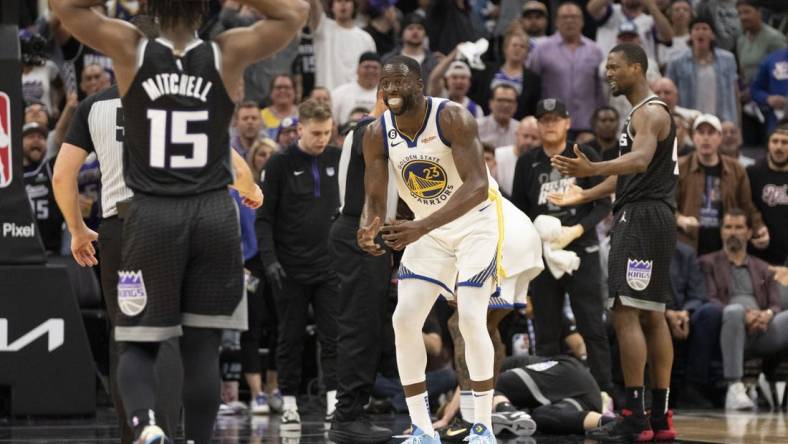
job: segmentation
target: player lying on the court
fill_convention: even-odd
[[[243,283],[243,268],[236,206],[226,187],[233,183],[229,127],[236,103],[241,99],[239,85],[246,67],[288,44],[306,22],[309,7],[303,0],[242,0],[262,14],[266,20],[219,34],[214,42],[204,42],[195,35],[208,5],[208,0],[147,0],[147,11],[161,26],[161,37],[147,40],[133,24],[99,15],[92,7],[103,3],[99,0],[52,0],[53,11],[78,40],[112,58],[124,112],[124,178],[135,196],[129,204],[123,226],[122,262],[118,272],[118,300],[120,311],[115,328],[115,339],[122,343],[117,372],[119,389],[137,442],[151,444],[170,441],[155,421],[154,404],[156,384],[153,368],[161,341],[180,336],[183,366],[186,439],[201,444],[210,442],[219,402],[219,365],[218,352],[222,329],[246,329]],[[251,194],[242,195],[257,206],[263,198],[256,186]]]
[[[393,318],[398,367],[413,425],[413,436],[405,442],[426,444],[441,442],[430,420],[425,381],[426,353],[421,333],[422,325],[440,291],[454,293],[456,282],[460,329],[466,341],[465,350],[474,398],[475,418],[469,442],[479,444],[496,442],[490,429],[493,388],[493,347],[486,329],[487,306],[494,289],[500,260],[500,242],[502,204],[497,189],[491,188],[475,121],[465,109],[446,100],[422,96],[423,84],[418,63],[409,57],[395,56],[384,65],[380,84],[389,111],[365,129],[363,153],[365,164],[365,203],[358,233],[359,247],[372,254],[381,255],[384,248],[375,241],[381,230],[387,247],[405,250],[399,272],[398,303]],[[415,214],[416,219],[380,228],[386,212],[386,194],[390,167],[394,170],[399,195]]]
[[[496,435],[506,431],[519,436],[530,436],[536,432],[547,434],[582,434],[586,431],[594,429],[614,420],[613,418],[601,415],[604,408],[602,393],[598,385],[589,371],[581,362],[567,355],[560,355],[552,358],[533,356],[515,356],[507,358],[502,365],[502,372],[496,383],[494,402],[494,412],[492,416],[493,428]]]

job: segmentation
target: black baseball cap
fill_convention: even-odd
[[[536,118],[539,118],[545,114],[550,113],[555,113],[563,118],[569,118],[569,113],[564,103],[557,99],[551,98],[541,100],[537,103],[535,115]]]
[[[426,19],[420,14],[415,12],[411,12],[404,17],[401,28],[403,30],[411,25],[416,25],[421,26],[426,29]]]

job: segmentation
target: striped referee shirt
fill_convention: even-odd
[[[126,186],[123,175],[123,115],[117,85],[95,94],[80,103],[77,109],[64,141],[88,152],[96,152],[99,161],[101,174],[101,193],[102,217],[107,218],[117,214],[116,205],[118,201],[124,200],[133,196],[133,192]]]

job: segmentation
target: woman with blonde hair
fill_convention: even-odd
[[[262,181],[262,174],[265,168],[267,162],[273,154],[279,150],[279,147],[275,141],[269,138],[260,138],[254,143],[247,153],[246,160],[253,174],[253,176],[257,182]]]

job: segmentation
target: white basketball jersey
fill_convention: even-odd
[[[391,111],[386,111],[381,118],[383,126],[385,148],[388,154],[389,161],[395,173],[398,193],[413,212],[416,219],[423,219],[443,206],[463,183],[456,168],[450,144],[444,137],[438,123],[439,112],[446,106],[454,106],[446,99],[427,97],[427,111],[422,126],[412,139],[398,131]],[[497,191],[497,185],[488,172],[490,187]]]

